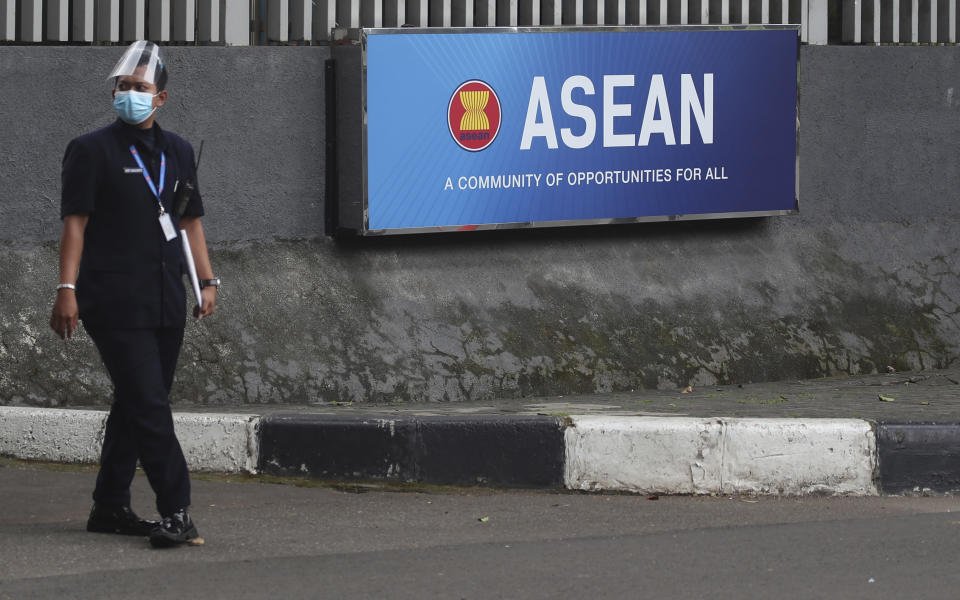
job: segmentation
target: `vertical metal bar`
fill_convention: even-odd
[[[808,9],[805,15],[808,23],[806,40],[809,44],[816,45],[826,45],[828,41],[828,0],[809,0],[808,5]]]
[[[623,25],[623,10],[624,4],[623,0],[602,0],[601,4],[603,13],[602,14],[603,18],[600,22],[601,24],[610,25]]]
[[[452,7],[452,25],[456,27],[474,27],[474,0],[454,0]]]
[[[861,0],[861,17],[862,17],[860,29],[861,39],[861,43],[871,43],[872,25],[871,27],[873,12],[873,0]]]
[[[583,0],[582,5],[582,24],[595,24],[596,10],[596,4],[597,0]]]
[[[250,45],[250,4],[248,0],[225,0],[223,7],[223,39],[226,45],[245,46]]]
[[[955,12],[956,4],[956,0],[937,0],[937,39],[942,42],[956,43],[956,17]]]
[[[938,42],[937,32],[938,14],[938,4],[937,0],[926,0],[929,4],[930,15],[929,24],[929,33],[930,37],[929,41],[933,44]]]
[[[123,0],[123,6],[122,39],[125,41],[133,41],[146,39],[145,32],[145,11],[146,9],[144,0]]]
[[[312,0],[290,0],[289,5],[290,16],[289,25],[289,34],[290,40],[297,41],[310,41],[312,37],[313,18],[312,11]],[[199,0],[202,6],[203,0]]]
[[[541,5],[541,25],[560,25],[562,22],[562,0],[542,0]]]
[[[749,0],[741,0],[741,24],[750,24],[750,9]]]
[[[669,24],[669,4],[668,0],[660,0],[659,7],[659,24],[664,25]],[[745,2],[748,0],[744,0]]]
[[[801,0],[800,15],[801,13],[801,42],[805,43],[809,43],[810,15],[810,0]]]
[[[406,0],[406,24],[422,27],[428,26],[428,0]],[[343,20],[339,19],[340,24],[343,25]],[[487,0],[492,3],[494,0]]]
[[[842,37],[844,42],[861,43],[862,8],[861,4],[861,0],[844,0],[843,7],[843,30]]]
[[[16,29],[16,0],[0,0],[0,41],[15,41]]]
[[[474,25],[478,27],[490,25],[489,6],[493,4],[493,0],[475,0],[475,4],[474,8],[475,10]],[[554,0],[559,3],[561,0]]]
[[[495,22],[497,26],[508,26],[512,27],[517,26],[517,0],[496,0],[496,20]]]
[[[722,0],[721,7],[721,24],[730,24],[731,21],[730,0]],[[805,3],[808,0],[804,0]]]
[[[164,42],[171,40],[171,0],[151,0],[149,11],[149,36],[151,40]],[[245,28],[249,27],[248,23]]]
[[[920,0],[918,10],[918,41],[922,43],[929,43],[936,42],[936,0]]]
[[[195,22],[196,0],[175,0],[174,4],[173,37],[173,41],[192,42],[195,40]],[[286,5],[286,0],[282,2]]]
[[[43,5],[42,0],[21,0],[20,27],[21,28],[20,41],[29,42],[39,42],[43,41]]]
[[[355,28],[360,27],[359,8],[359,0],[337,0],[336,7],[336,20],[337,26],[345,28]]]
[[[383,9],[383,25],[386,27],[399,27],[403,25],[405,16],[405,5],[403,0],[384,0]]]
[[[920,40],[920,4],[919,0],[911,0],[911,10],[910,14],[911,24],[911,37],[910,41],[917,44]]]
[[[881,0],[873,0],[873,12],[871,16],[872,32],[871,41],[876,44],[881,43],[881,25],[882,19],[881,4]]]
[[[451,19],[451,0],[432,0],[429,4],[430,17],[429,18],[429,25],[433,27],[450,27]]]
[[[383,8],[382,4],[383,0],[359,0],[360,20],[360,26],[365,27],[383,27]]]
[[[761,0],[761,24],[770,24],[770,0]]]
[[[946,16],[947,20],[943,32],[939,38],[944,41],[953,44],[957,44],[957,0],[940,0],[947,5],[940,4],[940,14]],[[943,17],[942,15],[939,22],[943,23]]]
[[[288,41],[289,37],[289,5],[288,0],[268,0],[267,5],[267,39],[271,41],[284,42]]]
[[[563,8],[562,21],[564,25],[580,25],[584,24],[584,0],[563,0],[562,3]]]
[[[700,24],[710,24],[710,0],[700,0],[701,4],[700,9]]]
[[[899,3],[900,25],[899,24],[900,38],[900,42],[916,42],[916,0],[893,0]]]
[[[899,41],[899,0],[881,0],[881,7],[880,30],[880,42],[895,43]]]
[[[47,0],[46,35],[46,40],[51,41],[69,41],[69,0]]]
[[[198,4],[197,13],[197,18],[198,40],[206,42],[219,42],[221,39],[221,11],[220,0],[197,0]]]
[[[97,0],[95,27],[95,37],[97,41],[102,41],[115,42],[119,41],[119,0]]]
[[[336,0],[317,0],[314,6],[313,15],[313,30],[314,40],[319,41],[329,41],[332,29],[336,26]]]
[[[789,24],[790,22],[789,10],[790,6],[790,0],[781,0],[781,17],[780,24]]]

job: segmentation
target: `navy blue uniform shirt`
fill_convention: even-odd
[[[166,242],[159,221],[159,205],[129,149],[134,144],[155,183],[159,181],[161,152],[165,153],[166,171],[161,200],[179,235],[179,218],[174,213],[175,183],[192,179],[196,188],[183,216],[203,216],[203,208],[196,176],[193,148],[187,141],[154,125],[152,137],[118,119],[111,125],[76,138],[68,144],[63,161],[61,216],[89,214],[76,291],[80,317],[86,327],[121,329],[134,328],[185,327],[186,298],[183,276],[186,269],[180,237]]]

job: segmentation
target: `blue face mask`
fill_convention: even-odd
[[[117,91],[114,95],[114,107],[119,117],[125,122],[132,125],[136,125],[142,123],[152,115],[155,109],[152,107],[154,95],[145,92],[127,91]]]

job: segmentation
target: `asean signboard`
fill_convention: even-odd
[[[799,32],[797,26],[671,28],[469,29],[358,29],[354,46],[333,46],[337,85],[338,228],[365,235],[686,219],[702,219],[791,214],[798,211],[797,114]]]

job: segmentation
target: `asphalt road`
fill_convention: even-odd
[[[867,598],[960,599],[960,498],[828,498],[660,497],[463,489],[396,491],[362,488],[301,487],[239,478],[197,478],[194,482],[194,515],[206,545],[153,551],[144,539],[85,533],[84,528],[94,471],[78,468],[50,468],[0,459],[0,598],[579,598]],[[151,495],[142,475],[135,481],[134,508],[150,514]]]

